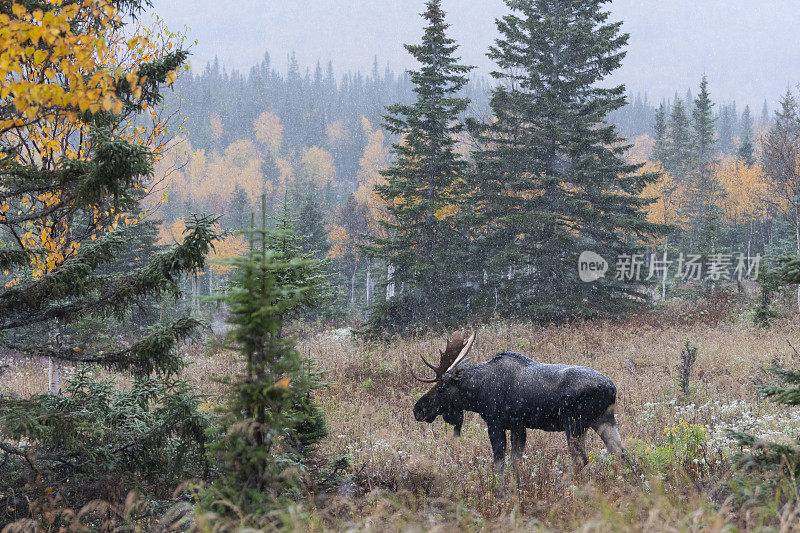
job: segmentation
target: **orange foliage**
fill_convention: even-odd
[[[273,155],[277,155],[282,142],[283,127],[278,116],[270,112],[264,112],[254,120],[254,128],[256,140],[267,148]]]
[[[183,242],[186,226],[184,218],[182,217],[176,220],[170,225],[164,224],[162,223],[159,228],[158,241],[157,241],[159,245],[170,245],[179,244]]]
[[[332,246],[327,257],[334,258],[351,254],[358,262],[362,254],[358,246],[364,243],[364,233],[385,237],[386,229],[381,222],[388,220],[389,216],[386,204],[375,191],[375,187],[386,179],[380,174],[380,170],[386,167],[389,161],[389,151],[385,144],[385,134],[380,130],[373,130],[368,120],[362,117],[362,125],[369,139],[359,163],[357,178],[359,185],[353,196],[356,203],[354,208],[346,204],[338,207],[337,217],[343,223],[328,225],[328,239]],[[342,212],[348,208],[353,211]]]
[[[189,140],[181,139],[175,149],[175,153],[183,153],[189,160],[184,165],[172,163],[169,170],[159,167],[156,175],[164,175],[165,187],[169,190],[178,190],[202,204],[203,208],[216,213],[223,213],[237,184],[246,191],[252,202],[256,202],[262,193],[263,179],[260,166],[261,160],[258,152],[251,141],[244,140],[233,143],[226,149],[223,155],[214,154],[209,157],[204,150],[193,151]]]
[[[303,177],[316,187],[323,187],[334,182],[336,170],[333,157],[330,153],[323,149],[316,146],[304,150],[300,165]]]
[[[343,142],[348,137],[349,133],[342,120],[338,120],[330,124],[326,128],[326,134],[329,146],[334,149],[339,147]]]
[[[227,274],[233,270],[233,266],[222,261],[225,259],[243,255],[246,251],[248,247],[248,242],[244,235],[229,235],[224,239],[215,243],[215,248],[210,257],[210,267],[215,275],[223,275]]]
[[[359,170],[357,174],[357,178],[359,185],[354,195],[357,202],[367,208],[368,230],[373,234],[384,236],[385,229],[381,223],[389,218],[385,202],[379,197],[374,187],[384,182],[385,178],[380,174],[380,170],[386,167],[389,161],[389,149],[384,145],[385,135],[382,130],[372,130],[368,120],[364,118],[362,122],[368,137],[368,142],[364,150],[363,155],[359,162]]]
[[[653,223],[674,225],[680,227],[686,227],[687,221],[683,215],[684,198],[685,192],[679,181],[674,179],[670,174],[664,171],[660,163],[647,162],[642,169],[641,173],[660,172],[661,176],[658,180],[647,185],[641,193],[642,198],[656,198],[656,200],[647,207],[647,220]]]
[[[766,213],[765,195],[768,194],[766,181],[761,167],[757,165],[749,166],[741,159],[733,157],[725,157],[716,167],[714,177],[723,188],[725,193],[722,205],[727,220],[733,223],[738,223],[759,218]]]
[[[328,239],[331,244],[331,247],[327,255],[328,258],[334,258],[341,257],[356,249],[356,247],[352,241],[352,237],[343,226],[333,224],[328,227]]]

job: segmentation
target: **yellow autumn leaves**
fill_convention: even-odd
[[[124,112],[123,102],[117,92],[120,82],[126,82],[133,98],[139,100],[147,79],[136,74],[138,66],[161,57],[173,44],[161,34],[155,38],[151,29],[139,27],[131,34],[122,34],[123,16],[110,0],[46,0],[41,9],[28,10],[22,3],[12,3],[10,12],[0,14],[0,140],[5,145],[21,147],[15,155],[17,162],[50,171],[57,170],[65,161],[86,158],[90,147],[86,141],[75,142],[76,139],[88,139],[87,126],[81,119],[81,113],[112,112],[119,115]],[[21,248],[36,251],[30,264],[34,277],[43,277],[77,252],[81,244],[73,235],[67,222],[56,217],[53,208],[72,199],[58,190],[51,192],[5,199],[0,209],[0,218],[11,227],[11,213],[26,220],[12,225]],[[139,220],[98,205],[87,208],[96,227],[89,236],[93,241],[100,233],[116,228],[118,223],[131,224]],[[164,122],[154,116],[154,127],[131,126],[118,132],[122,138],[158,149],[158,140],[165,132]],[[177,79],[177,71],[166,74],[169,83]]]
[[[725,156],[715,164],[712,175],[713,182],[717,187],[715,198],[726,220],[732,224],[741,224],[766,216],[770,204],[767,200],[769,193],[769,184],[767,179],[759,165],[747,165],[744,160],[733,156]],[[648,221],[655,223],[668,224],[685,228],[688,222],[686,208],[691,192],[685,183],[677,179],[663,169],[661,164],[647,161],[641,172],[660,172],[662,177],[650,184],[642,191],[642,197],[656,199],[647,209]]]
[[[160,45],[141,33],[127,39],[118,30],[122,16],[109,0],[87,0],[66,4],[61,0],[46,0],[51,8],[45,11],[38,9],[28,12],[22,3],[12,4],[12,15],[0,14],[0,98],[5,112],[0,120],[0,132],[32,123],[50,120],[63,113],[70,122],[77,122],[77,113],[87,111],[95,113],[101,110],[122,113],[123,105],[116,92],[117,80],[125,78],[134,98],[139,98],[146,78],[139,78],[129,67],[153,60],[158,56]],[[177,73],[173,71],[166,75],[170,84],[176,80]]]
[[[20,115],[0,121],[0,131],[42,118],[54,108],[96,112],[103,109],[120,113],[123,105],[113,91],[117,73],[111,69],[113,49],[103,34],[84,31],[94,18],[102,25],[110,26],[120,19],[112,3],[101,0],[86,0],[81,3],[62,5],[61,0],[48,0],[54,9],[44,12],[38,9],[28,13],[22,4],[12,4],[12,16],[2,14],[0,18],[0,98],[11,101]]]
[[[248,245],[247,238],[243,235],[237,234],[235,235],[228,235],[214,244],[214,249],[210,256],[208,265],[211,271],[215,275],[224,275],[228,274],[233,270],[232,266],[222,261],[225,259],[242,255],[247,251]],[[180,217],[171,224],[162,224],[159,231],[158,242],[161,245],[172,245],[182,243],[186,232],[186,225],[184,217]],[[221,228],[217,225],[216,229],[221,232]]]

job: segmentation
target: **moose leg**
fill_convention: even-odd
[[[504,481],[505,455],[507,443],[506,438],[506,430],[498,427],[489,427],[488,430],[494,458],[494,471],[498,489],[498,494],[502,497],[504,490]]]
[[[521,487],[520,477],[521,461],[526,442],[526,427],[522,427],[511,430],[511,447],[512,465],[514,470],[518,491]]]
[[[575,413],[572,409],[567,409],[569,402],[562,412],[562,422],[567,441],[568,449],[574,465],[574,469],[576,474],[581,471],[588,462],[588,458],[585,451],[585,445],[586,427],[580,415]]]
[[[572,458],[576,474],[581,471],[588,462],[588,458],[585,449],[586,431],[572,431],[568,429],[566,433],[569,453]]]

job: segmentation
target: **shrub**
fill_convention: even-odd
[[[143,376],[135,379],[130,389],[115,388],[111,381],[94,379],[91,367],[84,366],[77,369],[62,396],[39,395],[24,399],[6,398],[0,405],[0,433],[3,438],[0,446],[6,455],[0,471],[0,494],[13,494],[18,501],[34,502],[56,494],[74,508],[96,499],[110,500],[123,496],[132,488],[157,497],[164,497],[184,479],[203,475],[206,469],[205,448],[209,416],[197,410],[201,400],[190,386],[179,380]],[[5,519],[28,515],[27,505],[4,505]]]
[[[649,469],[657,473],[664,473],[671,469],[685,471],[689,473],[701,474],[706,465],[705,456],[705,447],[708,439],[706,429],[702,426],[681,421],[679,424],[665,428],[663,432],[665,439],[663,444],[650,447],[637,446],[633,451]]]
[[[760,440],[757,436],[745,432],[729,431],[730,435],[742,448],[741,452],[734,456],[733,463],[736,472],[731,482],[736,494],[741,498],[759,500],[759,503],[783,502],[792,497],[797,498],[800,475],[800,437],[788,438],[783,442],[769,442]],[[800,405],[800,370],[790,370],[774,366],[771,370],[784,384],[757,387],[764,397],[783,405]]]

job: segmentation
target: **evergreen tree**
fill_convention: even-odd
[[[186,60],[189,52],[178,47],[113,78],[107,86],[86,91],[100,93],[104,106],[84,94],[80,114],[76,103],[52,104],[36,109],[35,121],[20,120],[14,109],[23,107],[25,88],[11,94],[4,104],[3,122],[11,118],[13,127],[4,122],[0,142],[1,207],[0,227],[6,236],[17,236],[0,250],[0,261],[8,282],[0,291],[0,346],[33,357],[50,359],[50,393],[27,398],[3,397],[0,401],[0,445],[15,470],[36,481],[23,490],[34,491],[47,484],[57,493],[77,495],[71,504],[83,505],[80,498],[107,497],[106,491],[124,481],[147,485],[148,469],[156,478],[172,469],[171,475],[184,476],[169,465],[204,445],[204,429],[188,386],[174,379],[184,364],[175,346],[200,325],[192,316],[177,316],[141,331],[129,327],[111,348],[73,333],[87,317],[102,318],[109,326],[118,326],[132,308],[140,308],[161,297],[179,297],[182,277],[202,271],[206,256],[217,237],[210,218],[196,218],[188,224],[184,242],[170,249],[153,251],[154,227],[137,221],[138,204],[153,179],[154,150],[130,137],[129,125],[142,111],[162,105],[162,89]],[[129,0],[111,3],[105,11],[81,2],[30,2],[28,8],[44,11],[43,31],[71,38],[70,75],[59,70],[65,62],[50,65],[56,76],[35,76],[35,87],[51,77],[68,103],[74,89],[106,75],[106,64],[94,63],[97,57],[81,49],[82,43],[105,38],[112,32],[123,32],[124,24],[144,8],[143,2]],[[131,393],[115,391],[111,383],[94,381],[85,372],[62,384],[61,362],[88,363],[134,375]],[[26,158],[37,142],[52,141],[48,157]],[[66,150],[60,138],[47,139],[47,131],[75,131]],[[54,54],[61,45],[52,46],[37,39],[26,44]],[[75,8],[72,23],[52,24],[68,8]],[[24,487],[3,475],[13,486],[0,485],[0,493]],[[25,87],[24,75],[13,73],[14,81]]]
[[[230,231],[243,231],[249,227],[250,200],[247,191],[237,183],[235,186],[226,215],[226,229]]]
[[[245,361],[245,371],[234,384],[226,422],[227,434],[214,448],[223,465],[223,475],[205,492],[203,505],[223,514],[231,513],[231,505],[220,505],[221,501],[233,502],[238,510],[262,518],[271,511],[300,496],[297,475],[292,476],[292,467],[301,464],[309,447],[327,434],[323,413],[310,396],[319,386],[317,376],[308,369],[308,363],[295,348],[295,339],[285,336],[284,327],[287,321],[317,307],[321,301],[320,285],[323,279],[320,262],[301,252],[285,208],[273,229],[267,230],[266,198],[262,197],[262,227],[250,230],[250,250],[248,254],[228,260],[236,269],[229,291],[219,299],[230,307],[229,321],[233,326],[227,341],[240,352]]]
[[[668,147],[669,151],[665,167],[668,172],[676,178],[685,182],[689,179],[688,175],[689,171],[692,149],[690,128],[690,124],[683,101],[677,97],[673,103],[668,126]]]
[[[753,129],[752,131],[753,121],[749,105],[745,109],[742,115],[741,120],[740,144],[737,150],[737,156],[745,161],[747,165],[751,166],[755,164],[753,137]]]
[[[327,238],[327,232],[325,228],[325,216],[320,204],[316,199],[313,191],[306,194],[297,216],[297,220],[294,225],[295,231],[299,238],[300,247],[304,252],[309,254],[319,260],[323,260],[326,256],[330,248]]]
[[[714,104],[711,100],[708,90],[708,80],[704,74],[700,87],[700,92],[694,102],[694,107],[692,112],[693,144],[693,154],[696,159],[696,165],[703,170],[709,169],[714,160],[715,134],[715,124],[716,120],[713,116],[713,108]]]
[[[454,212],[460,208],[464,200],[461,184],[468,165],[455,151],[456,136],[464,126],[457,120],[468,105],[468,100],[456,96],[468,82],[466,75],[472,67],[460,65],[455,55],[457,44],[445,34],[448,27],[440,0],[429,0],[422,16],[428,22],[420,45],[406,45],[406,49],[421,65],[420,70],[409,72],[417,100],[413,105],[398,104],[389,107],[385,125],[386,129],[403,139],[391,148],[397,160],[393,166],[382,172],[387,182],[375,188],[387,205],[391,220],[385,224],[391,235],[387,238],[375,238],[372,253],[385,260],[393,271],[393,282],[404,287],[395,300],[382,303],[374,310],[372,322],[376,329],[406,327],[410,324],[452,323],[458,310],[464,308],[459,296],[462,284],[458,263],[452,255],[461,243],[454,220]]]
[[[791,221],[794,236],[794,253],[800,255],[800,168],[797,163],[800,156],[800,105],[791,90],[788,90],[780,102],[780,110],[776,112],[775,118],[763,140],[761,158],[762,167],[767,178],[768,191],[773,201],[783,206],[785,217]],[[797,305],[800,310],[800,285],[798,285],[797,296]]]
[[[752,138],[753,136],[753,122],[752,113],[749,105],[746,105],[745,109],[742,114],[740,124],[740,130],[739,135],[743,138],[747,137]]]
[[[121,134],[126,119],[133,119],[145,105],[151,107],[161,102],[160,88],[167,76],[186,60],[187,52],[179,49],[152,63],[140,66],[140,71],[149,73],[147,85],[138,98],[127,92],[123,83],[115,91],[125,103],[121,114],[102,112],[85,115],[82,120],[91,126],[89,138],[82,138],[81,152],[88,157],[53,166],[31,163],[23,167],[15,159],[15,152],[23,147],[4,144],[0,170],[4,186],[0,202],[13,206],[28,205],[24,197],[53,194],[65,199],[46,209],[20,207],[22,214],[17,217],[2,217],[0,224],[12,235],[23,235],[25,227],[38,223],[44,226],[65,228],[64,233],[80,244],[70,256],[60,261],[54,257],[49,269],[45,268],[35,275],[31,270],[31,257],[43,251],[7,247],[0,250],[0,264],[17,276],[18,282],[7,285],[0,293],[0,329],[13,338],[14,330],[55,322],[64,325],[90,314],[123,315],[128,308],[153,295],[178,294],[180,276],[200,271],[216,235],[211,229],[212,220],[203,217],[189,224],[184,242],[176,247],[154,255],[150,258],[124,255],[141,232],[136,225],[113,224],[114,230],[106,231],[117,218],[113,213],[136,213],[142,187],[152,179],[153,154],[147,147],[125,139]],[[18,349],[34,355],[44,355],[67,361],[87,361],[143,374],[176,372],[182,366],[170,340],[185,336],[197,322],[186,317],[174,325],[155,331],[124,349],[112,353],[77,351],[52,345],[45,347],[35,338],[22,337]],[[135,262],[109,276],[118,260],[126,258]]]
[[[735,469],[732,486],[739,489],[736,495],[752,502],[755,498],[774,505],[782,505],[786,499],[797,493],[800,474],[800,440],[796,435],[786,435],[785,439],[763,439],[756,435],[742,431],[729,430],[729,434],[743,450],[732,458]],[[769,370],[780,382],[775,385],[758,385],[758,390],[764,397],[775,403],[785,406],[800,406],[800,370],[775,366]],[[790,264],[786,264],[777,276],[777,284],[800,282],[797,260],[795,257]],[[797,350],[792,346],[795,359],[798,355]],[[761,490],[753,490],[754,486]]]
[[[501,35],[489,51],[499,68],[493,75],[501,83],[491,95],[492,122],[483,124],[469,123],[483,148],[474,154],[478,166],[473,203],[479,206],[477,227],[485,229],[475,240],[485,244],[485,271],[482,302],[492,305],[497,302],[499,312],[544,321],[616,309],[633,301],[625,296],[635,293],[635,286],[608,278],[585,284],[578,279],[578,258],[583,250],[592,250],[615,262],[618,255],[632,252],[635,236],[659,230],[646,220],[642,209],[648,202],[638,197],[644,186],[658,176],[651,174],[639,175],[640,165],[629,165],[622,157],[626,148],[615,127],[606,123],[607,114],[625,105],[624,86],[604,87],[601,81],[620,66],[628,36],[619,32],[621,23],[609,23],[604,0],[565,2],[558,0],[506,0],[511,13],[496,22]]]
[[[690,213],[694,220],[692,227],[694,242],[700,246],[700,250],[704,256],[715,251],[720,226],[721,212],[718,203],[719,187],[713,175],[713,169],[716,162],[715,143],[715,119],[713,115],[713,103],[710,98],[707,77],[703,76],[700,87],[700,92],[695,100],[692,115],[693,136],[691,196]]]
[[[663,164],[669,159],[668,140],[667,136],[668,132],[667,125],[667,116],[666,104],[662,102],[655,114],[654,129],[655,145],[653,154],[653,158]]]
[[[738,116],[736,112],[736,105],[734,103],[729,106],[723,106],[720,114],[718,118],[719,124],[718,129],[717,144],[719,151],[725,154],[729,154],[732,150],[735,132],[735,127],[738,120]]]
[[[260,168],[262,176],[262,193],[266,193],[270,190],[274,191],[281,178],[281,173],[276,160],[270,151],[266,151],[263,157]],[[280,199],[275,197],[274,192],[272,195],[268,195],[268,207],[273,208],[279,203]]]
[[[744,160],[747,165],[750,166],[754,165],[756,161],[755,159],[754,152],[755,148],[752,141],[751,137],[744,137],[741,142],[736,155],[743,160]]]

